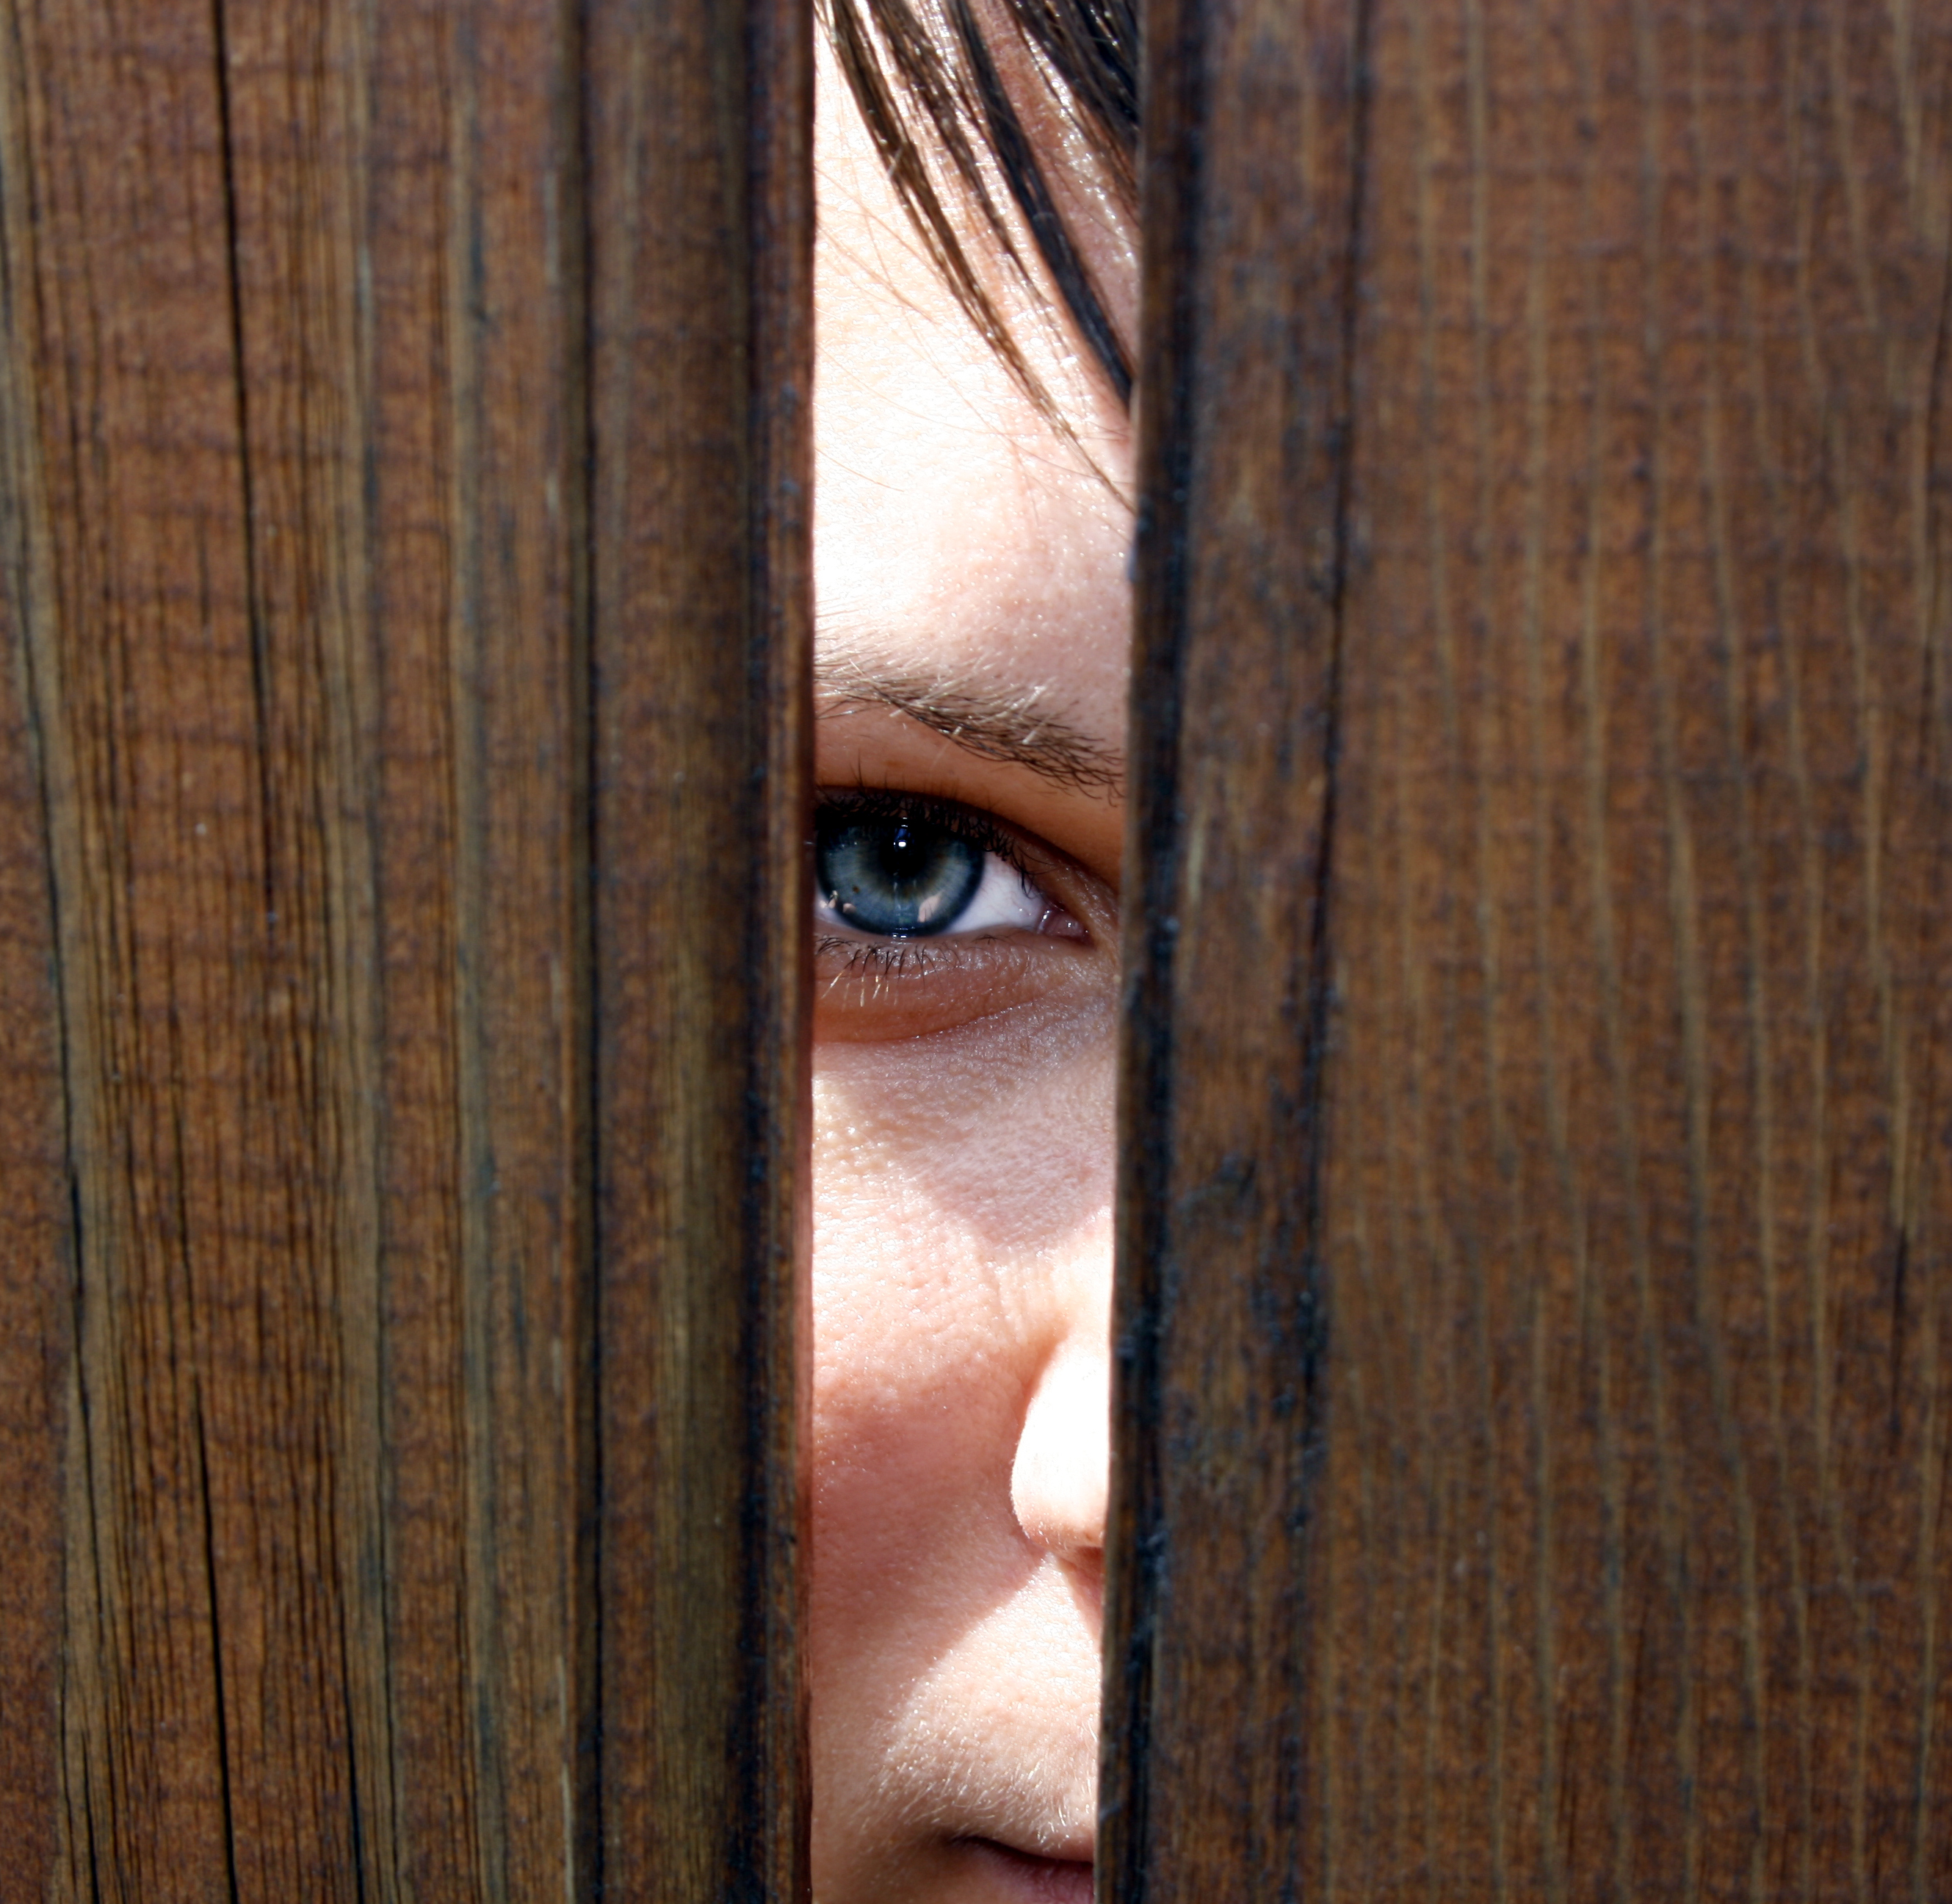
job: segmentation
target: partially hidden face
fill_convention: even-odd
[[[1068,426],[1054,428],[963,314],[894,198],[843,84],[827,70],[819,98],[816,574],[822,708],[818,728],[813,1674],[815,1892],[821,1904],[1088,1898],[1094,1809],[1107,1433],[1116,944],[1127,657],[1129,435],[1124,409],[1034,298],[1017,299],[1012,330]],[[1116,298],[1128,296],[1130,267],[1109,227],[1097,261]]]

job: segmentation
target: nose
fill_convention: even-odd
[[[1015,1458],[1012,1480],[1012,1505],[1019,1524],[1032,1543],[1073,1563],[1096,1564],[1103,1553],[1109,1481],[1109,1346],[1102,1329],[1075,1333],[1060,1344],[1046,1364],[1031,1395]]]

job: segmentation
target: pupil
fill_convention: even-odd
[[[846,922],[863,932],[888,938],[916,938],[945,932],[966,910],[982,880],[984,850],[940,827],[903,816],[884,818],[822,819],[817,841],[817,878],[830,906]]]

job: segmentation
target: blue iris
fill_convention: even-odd
[[[826,902],[845,923],[864,933],[892,938],[918,938],[944,932],[967,910],[983,881],[986,853],[982,848],[926,820],[906,816],[881,817],[838,816],[821,820],[817,838],[816,876]]]

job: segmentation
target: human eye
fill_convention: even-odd
[[[894,943],[1010,932],[1052,932],[1075,928],[1064,909],[1040,889],[1024,865],[1021,847],[984,815],[940,801],[897,793],[829,797],[818,810],[815,845],[815,915],[818,929],[846,941],[871,940]]]
[[[1056,852],[973,807],[901,790],[858,789],[823,792],[817,809],[814,850],[814,932],[824,1033],[853,1038],[908,1036],[969,1021],[1032,998],[1075,975],[1063,961],[1093,948],[1091,881]]]

